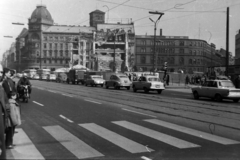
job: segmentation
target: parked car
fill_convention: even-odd
[[[120,89],[122,87],[127,88],[129,90],[132,83],[129,79],[125,74],[120,74],[116,73],[116,74],[111,75],[109,80],[105,81],[105,86],[108,90],[109,87],[114,87],[116,89]]]
[[[162,83],[158,77],[159,76],[152,75],[148,75],[146,76],[141,76],[138,81],[134,81],[132,84],[133,91],[136,92],[138,91],[136,90],[144,90],[145,93],[148,93],[150,91],[157,91],[159,95],[160,93],[161,95],[161,92],[165,89],[164,84],[165,83]]]
[[[65,72],[59,72],[57,73],[56,74],[56,82],[62,83],[67,81],[67,73]]]
[[[37,74],[35,74],[32,79],[36,79],[34,80],[40,79],[39,75]]]
[[[197,86],[192,88],[192,92],[195,99],[199,99],[199,97],[205,97],[213,99],[211,100],[222,101],[222,99],[230,99],[237,103],[240,99],[240,89],[235,88],[234,84],[229,80],[210,80],[208,81],[207,81],[203,84],[201,86]]]
[[[48,76],[48,80],[51,81],[56,81],[56,75],[54,74],[49,74]]]
[[[85,82],[85,86],[89,85],[94,86],[101,85],[99,86],[103,87],[105,80],[101,77],[103,76],[95,75],[88,75],[86,78]]]
[[[46,74],[42,74],[40,77],[41,80],[48,80],[48,75]]]

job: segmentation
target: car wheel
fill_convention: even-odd
[[[131,87],[133,88],[133,92],[137,92],[137,90],[135,86]]]
[[[126,87],[128,91],[130,88],[130,87]]]
[[[106,82],[105,87],[107,90],[109,88]]]
[[[159,93],[157,94],[161,94],[162,90],[158,90],[157,92]]]
[[[114,85],[114,89],[118,89],[118,87],[115,83]]]
[[[87,86],[87,83],[85,83],[85,86]]]
[[[233,102],[238,103],[239,101],[239,99],[234,99]]]
[[[103,87],[103,84],[100,86]]]
[[[199,99],[199,95],[197,91],[196,91],[193,93],[194,99]]]
[[[150,91],[146,88],[144,88],[144,92],[147,93]]]
[[[216,94],[215,97],[216,101],[221,102],[222,100],[222,98],[220,94]]]

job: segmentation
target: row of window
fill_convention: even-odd
[[[207,46],[207,44],[203,42],[193,41],[185,42],[187,41],[179,41],[179,47],[180,46],[194,46],[203,47]],[[168,41],[162,40],[156,40],[155,45],[158,46],[173,46],[177,45],[178,40],[177,42],[177,40]],[[141,40],[139,44],[141,45],[145,45],[147,44],[147,40]],[[150,43],[150,45],[154,45],[154,41],[151,40]]]
[[[180,70],[183,70],[185,74],[186,73],[192,73],[193,71],[204,72],[204,68],[170,68],[168,69],[172,72]],[[148,71],[152,68],[150,67],[139,67],[143,70],[141,71]]]
[[[164,62],[168,62],[168,64],[175,64],[175,58],[173,57],[162,57],[158,56],[157,60],[157,64],[163,64]],[[191,65],[205,65],[206,63],[206,61],[202,59],[196,59],[192,58],[194,59],[189,59],[188,64]],[[140,63],[142,64],[146,64],[147,62],[147,56],[141,56],[140,59]],[[179,63],[177,64],[184,65],[185,63],[184,57],[179,57]],[[150,63],[152,64],[154,63],[154,59],[152,55],[150,58]]]
[[[57,49],[58,48],[63,49],[63,46],[66,50],[67,49],[69,48],[68,43],[58,43],[60,44],[56,43],[51,44],[53,43],[44,43],[43,46],[44,49],[50,48],[51,50],[52,48]]]
[[[43,55],[48,56],[46,55],[52,56],[54,54],[56,56],[58,56],[58,51],[55,50],[53,53],[51,50],[49,51],[44,50],[43,53]],[[62,56],[66,55],[64,56],[68,57],[70,54],[66,51],[64,55],[63,52],[64,51],[59,51],[59,55]]]
[[[175,53],[175,49],[173,48],[156,48],[156,52],[159,53]],[[189,50],[189,54],[191,55],[195,55],[206,56],[206,53],[204,51],[194,50]],[[146,53],[146,48],[141,48],[140,51],[142,53]],[[180,48],[179,51],[180,54],[184,54],[184,49],[182,48]],[[152,48],[150,48],[150,52],[154,53],[152,52],[154,52],[154,49]]]
[[[56,60],[43,60],[42,62],[46,64],[53,64],[51,63],[56,64],[68,64],[69,62],[69,60],[58,60],[54,59]],[[40,63],[39,59],[38,61],[37,59],[37,63]]]

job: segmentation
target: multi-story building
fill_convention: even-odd
[[[52,17],[45,5],[39,5],[33,12],[28,22],[29,29],[24,28],[17,38],[16,41],[16,50],[15,61],[11,62],[11,67],[15,68],[19,71],[29,68],[39,69],[40,68],[48,68],[54,70],[57,68],[65,67],[69,67],[69,63],[74,64],[79,64],[92,69],[105,70],[112,69],[111,66],[114,59],[113,54],[115,53],[115,60],[117,64],[118,71],[125,67],[131,67],[132,62],[130,60],[134,59],[129,57],[133,57],[133,51],[131,47],[133,48],[134,32],[133,24],[105,24],[105,13],[99,10],[96,10],[90,13],[90,26],[79,26],[55,25]],[[95,41],[94,37],[98,29],[106,33],[119,28],[129,34],[124,34],[124,37],[115,34],[116,39],[113,43],[113,36],[108,36],[104,44],[99,45],[99,43]]]
[[[215,55],[215,44],[208,44],[206,41],[197,39],[190,39],[185,36],[163,36],[160,29],[160,35],[156,36],[156,40],[157,68],[159,70],[164,66],[164,62],[168,62],[168,70],[171,72],[175,72],[181,70],[185,73],[193,73],[194,71],[199,72],[206,72],[208,67],[218,65],[220,64],[220,60],[218,56]],[[140,68],[144,71],[148,71],[154,68],[153,64],[154,64],[153,60],[154,50],[154,36],[145,35],[139,36],[141,35],[136,35],[135,56],[136,69],[139,70]]]
[[[239,65],[240,65],[240,28],[238,32],[235,36],[235,56],[236,62],[235,60],[236,63],[234,64]]]

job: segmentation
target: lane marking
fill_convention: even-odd
[[[62,115],[59,115],[60,117],[66,120],[71,123],[73,123],[73,121],[69,119]]]
[[[118,146],[131,153],[135,153],[148,152],[145,147],[143,145],[131,140],[124,137],[118,134],[100,126],[96,124],[92,123],[89,123],[85,124],[80,124],[78,125],[88,130],[105,139]],[[151,150],[153,149],[148,148],[149,150],[153,151],[155,150]]]
[[[102,104],[102,103],[90,100],[84,99],[86,101],[98,104]]]
[[[81,140],[63,128],[57,125],[55,126],[50,126],[42,127],[50,134],[60,143],[68,150],[72,153],[79,159],[92,158],[96,157],[100,157],[105,156],[99,152]]]
[[[157,118],[157,116],[155,116],[143,113],[139,112],[126,109],[123,108],[121,109],[127,111],[140,114],[152,117]]]
[[[41,106],[45,106],[44,105],[35,101],[32,101],[35,103]]]
[[[72,95],[64,94],[62,94],[62,95],[70,97],[74,97]]]
[[[50,90],[48,90],[49,92],[56,93],[56,91]]]
[[[155,124],[161,126],[178,131],[194,136],[204,139],[219,143],[224,145],[235,144],[239,144],[240,142],[226,138],[215,135],[213,135],[209,133],[204,132],[189,128],[181,126],[171,123],[163,121],[156,119],[150,119],[148,120],[144,120],[144,121]]]
[[[144,156],[140,157],[145,160],[153,160]]]
[[[113,123],[128,129],[139,133],[149,137],[153,138],[157,140],[173,146],[181,149],[190,148],[200,147],[199,145],[183,140],[177,138],[166,134],[155,131],[141,126],[134,124],[130,122],[124,121],[115,121],[111,123]]]
[[[20,128],[16,128],[17,134],[14,134],[13,143],[17,146],[14,149],[8,150],[10,153],[10,155],[7,154],[7,159],[39,159],[43,160],[45,159],[32,142],[24,131]],[[13,157],[10,156],[12,155]]]

